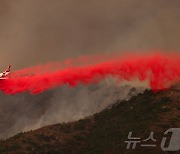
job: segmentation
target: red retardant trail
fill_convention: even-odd
[[[159,90],[163,89],[168,88],[173,84],[180,81],[180,55],[176,54],[158,54],[138,55],[134,55],[116,55],[106,56],[102,56],[79,57],[81,58],[67,60],[60,63],[53,63],[42,66],[33,67],[13,72],[9,79],[0,81],[0,88],[4,93],[9,94],[15,94],[28,91],[33,94],[36,94],[55,87],[60,86],[67,84],[71,87],[76,87],[80,82],[86,85],[99,82],[105,78],[110,76],[118,78],[120,81],[125,80],[130,81],[138,78],[141,82],[147,80],[150,86],[153,90]]]

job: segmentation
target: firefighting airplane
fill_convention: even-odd
[[[9,65],[7,69],[7,70],[2,73],[0,73],[0,80],[4,79],[8,79],[8,75],[10,74],[10,70],[11,66]]]

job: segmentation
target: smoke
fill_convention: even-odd
[[[50,61],[57,61],[71,57],[76,57],[87,54],[103,53],[110,53],[114,51],[132,51],[141,50],[145,53],[154,49],[160,49],[164,51],[168,50],[179,51],[180,49],[180,25],[179,21],[180,9],[180,1],[178,0],[171,1],[167,0],[153,0],[149,1],[139,0],[105,0],[99,1],[95,0],[87,1],[86,3],[82,0],[78,1],[74,0],[55,0],[51,1],[47,0],[19,0],[15,1],[11,0],[0,0],[0,28],[1,32],[0,39],[1,61],[0,70],[3,71],[6,66],[10,64],[16,69],[20,69],[34,65],[44,64]]]
[[[107,79],[102,81],[98,84],[85,86],[79,85],[75,88],[68,88],[68,86],[65,86],[46,91],[40,94],[36,95],[31,95],[28,93],[22,93],[15,95],[5,95],[2,93],[0,93],[0,97],[1,101],[0,106],[0,116],[1,120],[0,127],[0,138],[6,138],[21,132],[32,130],[48,125],[63,122],[67,122],[77,120],[93,114],[100,111],[110,105],[114,103],[118,100],[127,100],[132,96],[144,91],[143,85],[141,86],[137,83],[131,83],[131,85],[127,85],[126,83],[117,84],[111,77]],[[132,86],[136,86],[136,89],[132,89]]]
[[[176,83],[172,85],[171,88],[171,89],[175,89],[180,90],[180,83]]]
[[[50,65],[44,66],[46,67],[41,66],[23,70],[18,71],[13,73],[13,75],[10,79],[1,81],[0,86],[1,90],[7,94],[15,94],[28,91],[35,94],[58,86],[62,86],[67,84],[71,87],[74,87],[81,83],[85,85],[93,84],[98,83],[107,77],[114,77],[120,80],[132,81],[138,78],[140,81],[144,81],[148,80],[150,87],[154,90],[159,90],[163,89],[168,88],[180,80],[180,59],[179,55],[161,54],[153,54],[151,55],[138,55],[110,56],[110,59],[93,57],[88,58],[86,57],[79,58],[82,62],[86,62],[90,59],[95,59],[93,64],[84,64],[79,61],[74,60],[74,62],[79,63],[79,66],[73,64],[73,60],[69,61],[67,66],[63,68],[58,69],[58,67],[51,69]],[[95,62],[98,58],[101,62]],[[64,64],[68,62],[66,61]],[[61,66],[61,64],[58,65]]]

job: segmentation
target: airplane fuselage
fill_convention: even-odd
[[[8,79],[8,75],[10,74],[10,66],[8,66],[8,69],[2,73],[0,73],[0,80],[3,79]]]

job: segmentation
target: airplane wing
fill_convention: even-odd
[[[6,77],[0,77],[0,80],[4,80],[9,79],[8,77],[4,78]]]

